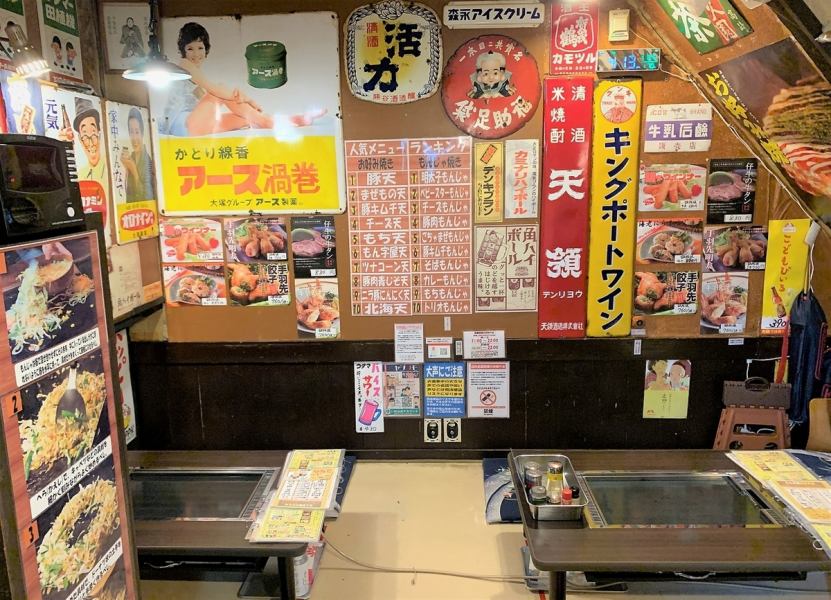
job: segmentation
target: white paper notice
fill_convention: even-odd
[[[428,359],[452,359],[452,355],[453,337],[428,337],[426,340]]]
[[[116,353],[118,372],[122,402],[123,426],[124,426],[126,443],[129,443],[137,437],[135,408],[130,373],[129,352],[127,334],[123,331],[116,332]]]
[[[467,414],[469,418],[483,417],[488,418],[509,418],[510,408],[510,376],[509,361],[499,362],[469,362],[467,366]]]
[[[464,347],[464,359],[496,359],[505,358],[505,335],[504,330],[485,330],[481,331],[467,331],[463,332]]]
[[[395,324],[395,362],[402,363],[424,363],[424,347],[423,324],[419,323],[413,324]]]

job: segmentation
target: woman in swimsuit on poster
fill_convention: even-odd
[[[181,58],[178,64],[191,75],[192,79],[176,82],[172,87],[166,114],[170,136],[203,136],[246,128],[269,129],[274,127],[274,118],[264,113],[261,106],[236,88],[231,88],[208,79],[202,68],[211,48],[210,38],[206,29],[198,23],[188,22],[179,30],[178,47]]]

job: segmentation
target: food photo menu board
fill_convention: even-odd
[[[0,496],[0,514],[7,558],[19,556],[22,572],[9,571],[13,596],[30,600],[134,600],[138,598],[133,546],[129,532],[124,465],[117,418],[98,236],[95,231],[0,248],[0,288],[3,294],[0,315],[0,396],[3,429],[0,465],[11,485],[4,487]]]

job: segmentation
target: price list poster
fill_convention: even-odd
[[[346,141],[350,260],[351,302],[353,316],[393,316],[470,314],[472,310],[472,194],[471,139],[466,137]]]
[[[0,248],[0,406],[2,410],[0,454],[0,475],[8,482],[0,492],[0,513],[13,597],[34,600],[80,600],[92,597],[138,599],[133,545],[130,539],[123,455],[119,432],[120,414],[116,406],[98,237],[95,231],[12,246]]]

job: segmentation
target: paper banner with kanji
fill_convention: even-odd
[[[474,222],[479,223],[499,223],[502,219],[504,190],[503,185],[504,159],[504,142],[478,142],[474,145],[475,191],[475,209]]]
[[[333,12],[300,13],[233,17],[172,18],[163,20],[163,52],[195,78],[174,82],[166,89],[150,88],[150,97],[160,213],[167,215],[228,215],[256,213],[339,213],[344,209],[342,124],[339,95],[338,25]]]
[[[590,217],[590,240],[587,327],[588,336],[627,336],[631,330],[634,240],[636,224],[635,216],[638,194],[638,156],[642,102],[642,80],[627,80],[623,81],[600,81],[595,90],[594,102],[593,171]]]
[[[761,327],[761,335],[783,335],[787,326],[787,316],[794,301],[803,288],[807,268],[809,246],[803,242],[811,225],[811,219],[797,219],[793,220],[769,220],[769,234],[764,282]]]
[[[540,286],[538,332],[540,338],[571,337],[583,337],[586,317],[586,290],[590,171],[589,163],[592,126],[592,105],[593,79],[589,77],[571,78],[547,78],[544,83],[544,151],[543,155],[540,260]]]
[[[504,215],[506,219],[534,218],[538,217],[539,192],[540,145],[538,139],[520,139],[505,141],[505,174],[504,197]]]
[[[476,312],[506,311],[533,311],[537,308],[538,250],[538,229],[536,225],[518,225],[514,226],[479,226],[475,228],[476,270]]]
[[[423,4],[383,1],[358,7],[349,16],[344,27],[345,51],[344,56],[346,76],[351,93],[359,99],[382,104],[399,104],[417,101],[433,95],[438,89],[443,65],[442,52],[441,25],[435,12]]]
[[[472,310],[472,260],[471,255],[472,217],[471,186],[472,172],[471,139],[466,137],[350,141],[346,142],[350,274],[352,315],[357,316],[385,316],[470,314]]]
[[[549,71],[551,75],[579,74],[592,73],[596,70],[596,56],[598,47],[599,11],[596,1],[575,2],[566,0],[554,0],[551,11],[551,59]]]

